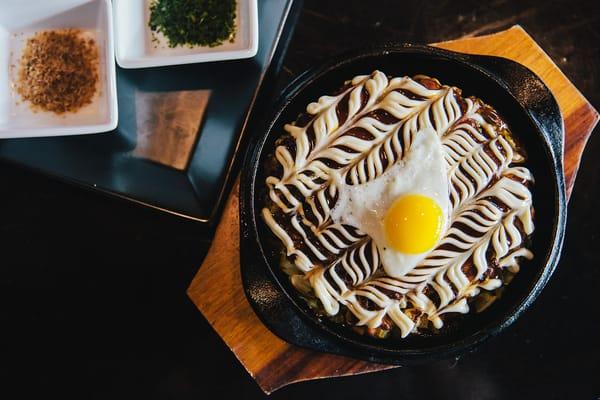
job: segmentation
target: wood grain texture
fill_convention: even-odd
[[[210,90],[185,90],[187,91],[163,92],[148,92],[136,91],[135,102],[137,133],[137,143],[133,152],[134,156],[147,159],[179,170],[185,169],[196,141],[204,112],[207,106],[210,95]]]
[[[229,198],[209,252],[188,290],[188,294],[202,313],[262,389],[268,393],[290,383],[306,380],[371,372],[386,369],[390,367],[312,351],[293,346],[275,336],[261,323],[244,296],[240,275],[239,240],[238,180]],[[471,53],[497,55],[512,59],[526,65],[543,79],[556,96],[565,120],[566,139],[565,150],[565,170],[570,195],[582,153],[588,138],[599,117],[595,110],[568,80],[544,52],[521,27],[517,26],[496,34],[435,44],[447,49]]]

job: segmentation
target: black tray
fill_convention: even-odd
[[[250,119],[250,112],[259,97],[268,96],[269,83],[278,72],[301,5],[301,1],[287,0],[260,0],[258,4],[259,26],[259,46],[257,55],[253,59],[136,70],[117,69],[119,112],[119,125],[114,132],[79,136],[0,140],[0,159],[16,163],[85,187],[198,221],[207,225],[213,225],[220,210],[222,201],[232,178],[236,153],[240,146]],[[181,90],[210,90],[210,96],[188,160],[183,169],[177,169],[133,155],[137,143],[135,102],[137,92],[172,92]]]

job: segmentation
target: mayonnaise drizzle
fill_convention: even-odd
[[[477,295],[481,289],[493,290],[502,285],[502,280],[487,276],[492,266],[518,271],[520,258],[530,259],[534,255],[522,245],[533,230],[531,193],[527,186],[534,180],[528,169],[513,164],[524,159],[485,117],[482,103],[475,99],[464,99],[461,108],[460,95],[456,88],[445,86],[429,89],[417,80],[406,77],[388,79],[381,71],[375,71],[370,76],[356,76],[344,91],[336,96],[323,96],[307,106],[307,114],[314,116],[306,126],[286,125],[285,129],[295,140],[295,152],[284,146],[276,147],[275,156],[282,168],[281,177],[271,176],[265,180],[274,209],[264,208],[262,212],[265,222],[282,243],[288,256],[302,274],[294,275],[292,281],[297,287],[310,285],[328,315],[337,315],[342,304],[356,317],[358,326],[378,327],[387,315],[406,337],[417,328],[417,317],[424,315],[437,329],[443,326],[442,315],[448,313],[467,313],[469,309],[466,299]],[[438,246],[418,265],[403,277],[391,278],[381,271],[378,251],[372,239],[353,228],[333,223],[330,214],[337,198],[338,185],[363,183],[378,177],[408,152],[417,132],[426,128],[433,129],[441,138],[450,183],[451,225]],[[348,116],[338,118],[343,105]],[[386,118],[377,118],[377,112],[385,112]],[[301,240],[292,240],[292,234]]]

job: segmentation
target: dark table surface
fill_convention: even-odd
[[[29,398],[36,394],[49,398],[162,398],[185,399],[218,398],[260,398],[264,395],[185,295],[185,290],[206,253],[212,236],[194,223],[64,184],[11,165],[0,165],[0,399]],[[600,397],[600,320],[596,302],[600,284],[600,266],[594,249],[600,237],[600,213],[595,208],[600,191],[600,138],[597,129],[588,144],[570,205],[566,243],[559,268],[535,304],[508,331],[461,359],[373,374],[293,385],[276,392],[271,398],[352,398],[443,399],[565,398],[596,399]],[[424,43],[500,30],[521,23],[596,107],[600,108],[600,3],[594,0],[538,1],[390,1],[307,0],[285,62],[279,85],[283,85],[295,75],[338,51],[380,41],[410,41]]]

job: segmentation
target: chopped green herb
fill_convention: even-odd
[[[196,45],[214,47],[220,45],[227,40],[233,42],[235,34],[236,0],[154,0],[150,7],[150,20],[149,25],[152,31],[156,33],[161,32],[167,39],[170,47],[175,47],[179,45],[185,45],[192,46]]]

